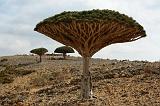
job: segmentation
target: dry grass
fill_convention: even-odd
[[[90,100],[82,101],[79,99],[80,93],[80,81],[82,69],[82,62],[81,58],[71,58],[67,60],[51,60],[47,57],[43,57],[43,63],[37,63],[34,56],[12,56],[8,57],[4,57],[9,60],[7,61],[1,62],[0,73],[0,77],[10,78],[9,75],[14,79],[9,83],[0,83],[0,103],[2,106],[5,105],[13,106],[14,105],[31,106],[35,105],[36,106],[160,106],[160,64],[159,62],[149,63],[151,62],[135,61],[132,62],[128,61],[109,60],[95,59],[92,60],[91,72],[93,81],[93,91],[95,98]]]

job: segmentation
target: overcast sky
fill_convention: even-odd
[[[44,47],[48,49],[51,54],[56,48],[63,45],[43,35],[33,31],[34,28],[37,23],[46,18],[61,12],[66,11],[72,11],[72,10],[76,11],[96,9],[110,9],[118,11],[132,17],[143,26],[147,33],[147,37],[131,43],[119,44],[114,44],[104,48],[94,55],[93,57],[99,58],[120,59],[140,60],[159,61],[160,59],[160,0],[0,0],[0,20],[1,18],[0,27],[0,56],[20,54],[28,54],[31,49],[39,47]],[[77,52],[75,55],[79,56]]]

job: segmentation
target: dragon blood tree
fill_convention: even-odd
[[[63,54],[63,58],[66,59],[66,54],[69,53],[74,53],[74,51],[71,47],[67,46],[64,46],[56,48],[54,52],[57,53],[62,53]]]
[[[64,12],[48,18],[39,23],[34,30],[43,34],[65,45],[73,47],[83,58],[83,71],[82,76],[81,95],[82,99],[87,99],[91,98],[91,92],[92,86],[91,81],[91,77],[89,69],[90,60],[93,55],[101,49],[105,47],[106,46],[116,43],[132,42],[146,36],[145,30],[144,30],[142,26],[130,17],[128,17],[128,16],[112,10],[106,10],[108,9],[104,10],[95,10],[85,11],[75,12],[77,11],[69,12]]]
[[[42,55],[43,55],[47,52],[49,51],[45,48],[37,48],[30,51],[30,53],[33,53],[39,55],[40,59],[39,63],[40,62],[42,62]]]

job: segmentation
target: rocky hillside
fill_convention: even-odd
[[[160,62],[153,62],[153,63],[145,61],[112,60],[96,59],[92,59],[91,66],[91,70],[93,85],[93,91],[94,97],[90,100],[83,101],[79,99],[80,93],[80,81],[82,70],[82,59],[77,57],[71,57],[66,60],[56,59],[49,57],[45,56],[42,63],[37,63],[37,56],[9,56],[7,57],[0,57],[0,106],[160,106]]]

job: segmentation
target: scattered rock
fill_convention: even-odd
[[[160,73],[159,62],[154,62],[154,63],[142,61],[133,61],[125,60],[121,61],[117,60],[113,60],[93,59],[90,70],[92,76],[93,84],[92,82],[93,87],[92,92],[97,97],[90,100],[84,100],[86,101],[79,100],[80,96],[81,87],[80,86],[81,80],[82,62],[81,58],[77,59],[78,58],[67,60],[51,60],[46,59],[43,63],[28,64],[34,62],[35,60],[34,56],[30,57],[29,61],[29,57],[25,56],[25,60],[18,56],[16,61],[12,57],[2,64],[0,68],[0,83],[3,76],[5,81],[9,81],[4,78],[13,78],[12,82],[3,84],[0,84],[0,106],[26,106],[24,105],[33,106],[110,106],[128,106],[132,105],[139,106],[149,106],[153,105],[158,106],[160,105],[160,88],[159,84],[160,78]],[[145,75],[145,71],[143,67],[147,65],[151,66],[150,71],[146,77]]]
[[[74,76],[80,76],[81,75],[80,70],[79,70],[75,68],[71,68],[70,71],[71,75]]]

